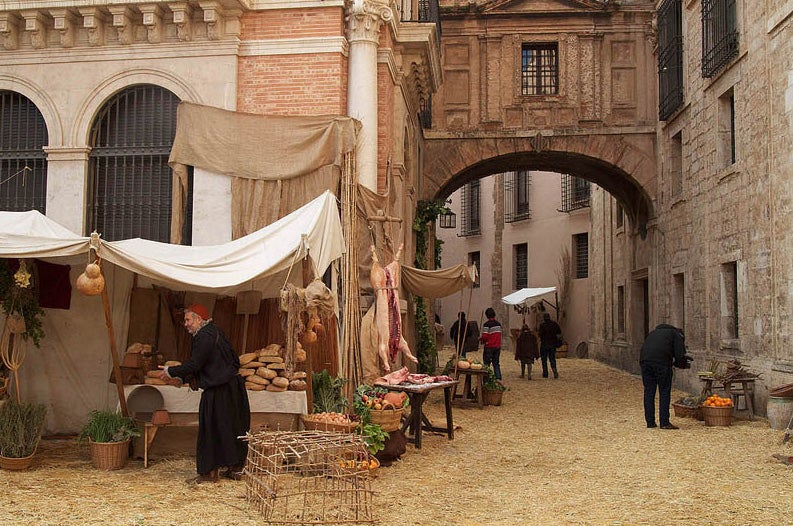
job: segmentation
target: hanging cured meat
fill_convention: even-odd
[[[411,361],[418,363],[417,359],[411,352],[406,341],[402,336],[398,289],[400,284],[400,276],[399,259],[404,246],[401,244],[392,262],[384,267],[380,265],[374,245],[371,246],[373,263],[370,274],[370,279],[375,295],[375,323],[378,339],[378,354],[382,361],[384,370],[388,373],[391,369],[391,364],[396,358],[400,351]]]

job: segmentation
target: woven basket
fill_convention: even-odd
[[[703,420],[702,408],[697,406],[695,407],[689,406],[682,404],[677,403],[673,403],[672,405],[674,412],[675,417],[684,418],[692,418],[698,420]]]
[[[730,426],[732,421],[733,413],[733,406],[725,407],[716,407],[702,406],[701,408],[704,419],[705,426]]]
[[[499,390],[483,389],[483,404],[486,405],[498,406],[502,405],[503,393],[505,391]]]
[[[349,424],[333,423],[324,422],[313,420],[310,415],[303,414],[301,417],[305,430],[314,430],[336,432],[349,433],[353,432],[358,425],[358,422],[350,422]]]
[[[92,465],[98,469],[109,470],[115,470],[123,468],[126,465],[129,454],[129,448],[130,440],[128,439],[122,442],[95,442],[90,439],[90,448]]]
[[[401,419],[403,412],[403,408],[397,408],[399,409],[375,410],[370,410],[370,419],[371,423],[380,425],[384,431],[389,432],[396,431],[400,426]]]
[[[31,466],[35,452],[27,457],[15,458],[17,457],[8,457],[0,456],[0,468],[7,470],[12,470],[16,471],[28,469]]]

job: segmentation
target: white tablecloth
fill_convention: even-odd
[[[303,414],[307,413],[307,399],[305,391],[286,391],[282,392],[256,391],[247,390],[251,413],[282,413]],[[129,398],[131,392],[141,387],[157,389],[163,396],[164,404],[163,408],[172,413],[198,413],[201,391],[193,391],[187,387],[162,386],[154,385],[124,385],[125,397]]]

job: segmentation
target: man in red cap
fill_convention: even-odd
[[[184,326],[193,337],[190,359],[182,365],[164,367],[160,377],[164,379],[178,377],[184,382],[194,378],[202,392],[199,408],[199,427],[196,451],[196,463],[198,476],[187,481],[197,483],[218,482],[218,468],[223,467],[229,468],[223,475],[238,481],[241,477],[247,453],[247,443],[237,438],[250,430],[250,407],[243,379],[238,373],[240,365],[239,359],[230,342],[220,329],[213,323],[207,308],[200,304],[194,304],[184,310]]]

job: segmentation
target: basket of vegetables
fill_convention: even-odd
[[[693,396],[689,396],[679,399],[675,402],[672,405],[675,416],[681,418],[692,418],[698,420],[703,420],[701,405],[702,401],[699,397]]]
[[[354,394],[354,410],[361,418],[362,422],[380,425],[384,431],[389,432],[399,429],[404,408],[410,402],[405,392],[391,392],[384,388],[376,386],[360,385]]]

